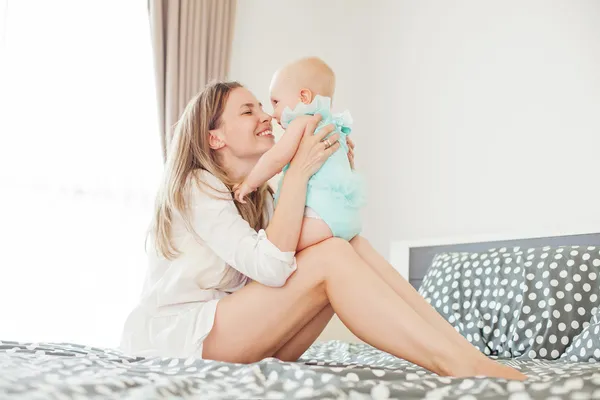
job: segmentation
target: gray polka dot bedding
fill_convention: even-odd
[[[439,377],[412,364],[363,344],[353,344],[333,341],[313,345],[297,363],[285,363],[271,358],[251,365],[232,364],[190,359],[155,358],[149,359],[130,357],[117,351],[66,344],[0,342],[0,399],[357,399],[495,399],[579,399],[600,398],[600,371],[595,363],[557,360],[500,360],[530,375],[530,379],[524,383],[494,379],[479,378],[463,379]]]
[[[577,399],[600,398],[600,324],[599,299],[600,249],[592,247],[501,248],[478,253],[445,253],[436,255],[419,291],[461,334],[484,353],[520,370],[530,377],[525,383],[483,378],[461,379],[441,378],[410,363],[363,344],[351,344],[335,341],[314,344],[297,363],[285,363],[271,358],[248,366],[192,359],[153,358],[149,359],[131,357],[118,351],[71,344],[0,342],[0,399],[273,399],[282,398],[337,399],[483,399]]]

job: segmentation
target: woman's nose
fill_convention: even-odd
[[[263,112],[263,114],[261,118],[261,122],[271,122],[273,117],[265,112]]]

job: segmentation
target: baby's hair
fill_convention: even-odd
[[[335,90],[335,73],[323,60],[317,57],[307,57],[296,61],[289,65],[288,67],[297,77],[301,85],[322,96],[333,97]]]

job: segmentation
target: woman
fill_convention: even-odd
[[[334,129],[324,129],[314,134],[319,116],[302,118],[287,129],[303,129],[304,137],[285,177],[278,206],[273,211],[272,192],[266,185],[250,195],[245,205],[232,202],[231,190],[274,143],[270,117],[252,94],[237,82],[212,84],[190,102],[177,125],[167,162],[164,182],[158,196],[149,252],[149,268],[140,304],[130,315],[125,326],[121,347],[127,352],[145,356],[198,357],[231,362],[248,363],[271,357],[292,361],[297,360],[319,335],[335,312],[354,334],[375,347],[418,364],[440,375],[463,376],[483,375],[519,379],[525,377],[515,370],[489,360],[462,337],[360,236],[349,242],[332,238],[294,254],[299,237],[308,180],[339,147],[335,134],[329,139],[330,147],[321,140]]]

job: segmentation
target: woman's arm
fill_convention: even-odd
[[[191,222],[193,231],[197,240],[208,247],[221,259],[226,263],[251,279],[267,286],[280,287],[296,269],[294,251],[282,251],[270,241],[264,230],[256,231],[241,217],[227,188],[219,179],[206,171],[197,171],[196,178],[190,181],[189,202]]]
[[[270,223],[266,229],[267,236],[277,247],[283,251],[291,251],[295,252],[299,239],[306,198],[307,185],[309,177],[297,171],[288,170],[283,179],[279,200]]]

